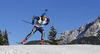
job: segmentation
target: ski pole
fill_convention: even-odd
[[[21,20],[24,22],[29,24],[33,24],[32,23],[27,21]]]
[[[45,13],[49,10],[45,9]]]

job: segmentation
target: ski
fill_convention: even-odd
[[[18,44],[24,45],[20,42],[15,42]]]

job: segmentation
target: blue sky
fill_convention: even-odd
[[[91,22],[95,20],[100,14],[100,0],[0,0],[0,28],[3,32],[6,28],[8,30],[6,31],[13,33],[8,35],[9,37],[10,46],[11,45],[16,45],[16,42],[20,42],[21,41],[25,39],[23,38],[25,38],[27,34],[29,34],[33,27],[34,27],[33,25],[22,22],[22,18],[23,19],[27,21],[31,22],[32,20],[33,15],[38,16],[42,16],[40,15],[45,12],[43,11],[46,9],[48,9],[47,16],[49,18],[51,18],[51,21],[49,25],[45,26],[44,25],[45,33],[45,39],[47,39],[47,35],[51,25],[54,25],[58,32],[57,35],[57,37],[63,32],[67,30],[70,31],[74,29],[78,29],[81,25],[85,25],[87,21],[88,22]],[[33,40],[40,40],[41,38],[41,34],[38,32],[37,31],[34,35],[29,38],[27,42]]]

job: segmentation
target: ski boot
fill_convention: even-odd
[[[42,38],[41,43],[43,46],[44,44],[44,40]]]
[[[27,40],[26,38],[25,40],[24,40],[19,44],[24,44]]]

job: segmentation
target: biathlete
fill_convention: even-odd
[[[32,30],[21,43],[22,44],[24,44],[30,36],[31,36],[37,31],[38,31],[42,34],[41,39],[41,44],[44,44],[44,31],[45,33],[43,26],[44,25],[48,25],[48,23],[49,23],[51,19],[49,18],[47,18],[46,13],[47,10],[44,11],[46,12],[42,14],[41,17],[35,16],[33,16],[32,25],[34,25],[34,26],[34,28]],[[36,20],[37,20],[35,24],[35,26],[34,23],[36,18]]]

